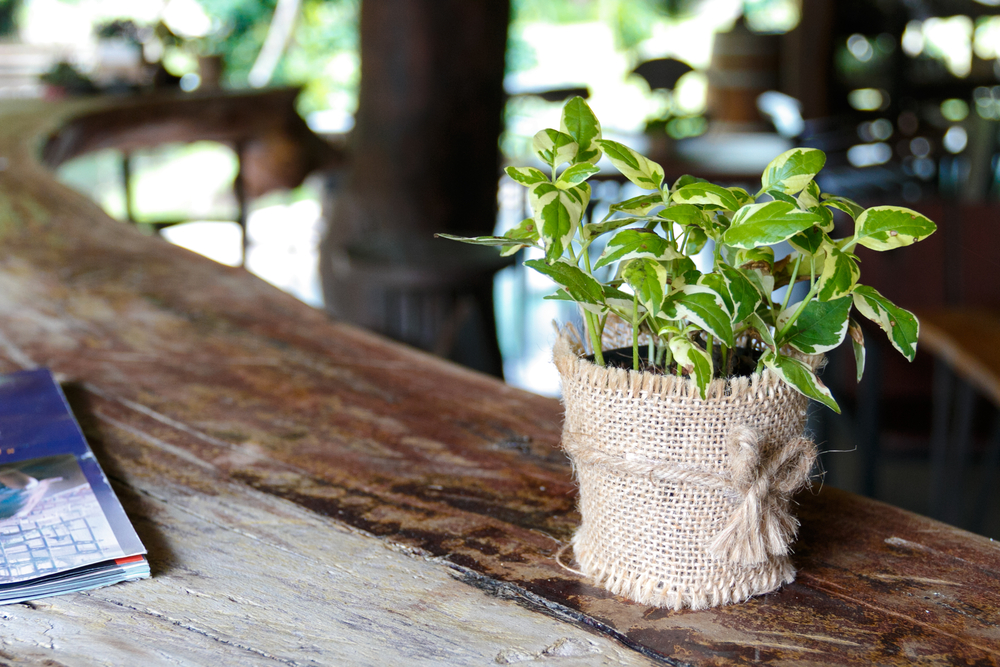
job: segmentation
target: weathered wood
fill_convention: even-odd
[[[153,553],[154,579],[77,598],[119,601],[103,607],[132,644],[141,644],[150,631],[128,607],[153,585],[157,603],[142,602],[167,619],[218,629],[230,621],[209,622],[212,604],[180,588],[213,581],[212,596],[238,583],[226,574],[235,558],[261,564],[238,571],[239,585],[264,606],[276,579],[306,598],[341,595],[338,581],[293,571],[276,555],[250,556],[258,542],[245,542],[198,560],[185,548],[202,519],[223,523],[289,549],[302,542],[331,543],[335,523],[352,526],[434,562],[481,590],[613,638],[651,658],[677,665],[995,663],[1000,650],[1000,550],[993,542],[915,515],[829,488],[799,497],[803,526],[795,557],[800,573],[795,584],[746,604],[699,612],[669,612],[626,602],[589,585],[554,561],[579,521],[570,467],[557,447],[562,418],[558,404],[333,321],[240,270],[219,265],[113,222],[81,197],[55,184],[33,158],[34,138],[62,120],[25,107],[0,118],[0,154],[9,156],[11,168],[0,174],[0,356],[6,368],[45,363],[74,383],[73,405]],[[241,642],[262,638],[289,647],[289,626],[267,629],[234,620],[226,636]],[[58,660],[63,645],[100,642],[104,633],[66,627],[48,656]],[[262,526],[252,523],[263,505],[269,513]],[[10,630],[47,622],[35,616]],[[274,498],[289,500],[308,511],[292,510]],[[345,607],[362,616],[365,600]],[[401,624],[418,612],[406,608]],[[51,603],[61,609],[76,597]],[[28,656],[7,644],[4,652]]]

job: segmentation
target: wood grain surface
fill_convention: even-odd
[[[340,641],[366,644],[356,664],[370,664],[396,636],[420,637],[420,651],[461,649],[465,623],[433,628],[451,613],[436,591],[462,609],[513,601],[542,624],[563,621],[561,633],[541,629],[517,645],[498,627],[486,661],[550,660],[544,649],[566,636],[577,651],[593,645],[595,664],[648,660],[692,665],[791,664],[996,664],[1000,653],[1000,548],[990,540],[829,487],[799,496],[802,536],[796,546],[797,582],[748,603],[699,612],[674,612],[636,605],[595,588],[557,563],[554,556],[579,522],[570,465],[559,449],[560,405],[333,321],[241,270],[224,267],[114,222],[84,198],[56,185],[36,160],[40,139],[88,109],[86,105],[51,108],[11,105],[0,119],[0,154],[9,157],[0,190],[0,371],[47,364],[66,382],[74,410],[148,547],[154,568],[152,580],[5,610],[3,655],[8,660],[59,659],[72,646],[87,646],[65,664],[102,664],[105,643],[122,654],[199,662],[198,646],[211,646],[221,663],[259,648],[253,660],[309,664],[346,664]],[[330,550],[378,551],[369,538],[354,545],[357,530],[408,556],[386,567],[385,598],[355,592],[336,569],[322,571]],[[426,581],[407,594],[397,568],[419,569]],[[472,656],[454,652],[438,663],[477,664]],[[461,593],[448,586],[448,576],[467,584]],[[16,643],[21,634],[38,639],[33,645]],[[427,657],[411,651],[398,664]],[[468,633],[490,633],[470,622]],[[609,639],[635,653],[616,652]],[[274,626],[263,623],[273,605]]]

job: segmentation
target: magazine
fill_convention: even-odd
[[[96,588],[124,581],[150,577],[145,550],[81,432],[62,391],[47,369],[38,369],[0,376],[0,605]]]

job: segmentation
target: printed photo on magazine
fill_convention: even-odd
[[[63,393],[48,370],[41,369],[0,376],[0,604],[77,591],[150,576],[144,548],[84,438]]]

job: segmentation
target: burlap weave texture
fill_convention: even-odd
[[[707,400],[701,399],[693,382],[684,378],[599,367],[581,357],[583,350],[564,333],[557,340],[554,355],[562,380],[565,415],[562,444],[573,460],[579,484],[582,523],[573,539],[574,556],[586,575],[612,592],[644,604],[677,609],[688,607],[696,609],[742,601],[792,582],[796,573],[787,555],[787,546],[796,525],[787,513],[787,492],[778,492],[753,506],[753,512],[769,508],[789,530],[779,533],[784,544],[757,558],[726,558],[711,543],[725,529],[744,499],[733,484],[733,433],[752,433],[762,460],[778,460],[792,442],[801,444],[808,400],[769,372],[729,381],[715,380],[709,387]],[[807,477],[815,447],[808,442],[808,452],[795,465],[805,469],[790,474]],[[755,514],[749,520],[765,522]]]

